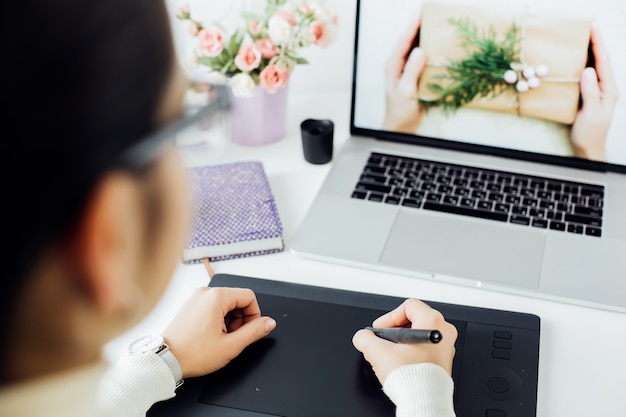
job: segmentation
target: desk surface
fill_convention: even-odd
[[[300,258],[289,251],[290,241],[330,168],[330,164],[317,166],[306,163],[302,156],[299,123],[306,118],[329,118],[335,122],[335,152],[349,135],[350,92],[339,92],[333,94],[290,97],[287,136],[278,142],[261,147],[241,147],[225,141],[215,145],[181,151],[185,163],[189,166],[243,160],[259,160],[264,163],[283,223],[286,250],[282,253],[214,263],[215,272],[257,277],[281,281],[404,297],[414,297],[435,301],[532,313],[542,317],[539,378],[538,417],[624,416],[623,396],[626,391],[626,315],[566,304],[384,273]],[[112,360],[124,352],[131,341],[144,334],[161,332],[196,287],[208,285],[209,279],[202,265],[180,265],[164,297],[151,314],[140,324],[105,347],[105,356]]]

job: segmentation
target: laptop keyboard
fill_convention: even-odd
[[[372,152],[352,195],[353,198],[388,204],[473,217],[537,228],[597,237],[601,237],[604,193],[604,187],[600,186],[477,168],[395,156]]]

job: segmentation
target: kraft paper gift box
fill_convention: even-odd
[[[468,58],[468,52],[462,44],[463,38],[458,29],[449,19],[466,19],[477,27],[479,33],[486,32],[493,28],[499,40],[514,24],[518,27],[519,59],[516,70],[521,71],[522,66],[545,66],[549,73],[540,79],[540,86],[525,92],[517,92],[514,85],[495,97],[490,96],[475,98],[467,107],[510,113],[567,124],[572,124],[578,111],[580,92],[580,76],[587,63],[591,26],[591,18],[570,16],[553,11],[538,10],[525,7],[484,3],[471,5],[440,1],[423,3],[419,45],[424,50],[427,60],[419,81],[420,100],[427,101],[437,100],[437,94],[429,88],[428,84],[434,83],[446,86],[449,81],[436,78],[438,74],[445,73],[450,60],[462,60]]]

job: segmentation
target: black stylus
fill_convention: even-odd
[[[442,339],[442,334],[437,330],[424,330],[418,329],[396,328],[382,328],[366,327],[365,329],[373,332],[378,337],[397,343],[439,343]]]

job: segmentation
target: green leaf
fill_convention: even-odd
[[[450,81],[444,87],[435,83],[430,83],[426,86],[439,97],[427,104],[428,108],[435,106],[441,106],[445,114],[450,114],[479,97],[495,97],[512,88],[502,80],[502,75],[509,69],[512,62],[519,60],[519,35],[517,27],[514,23],[500,40],[492,27],[480,31],[468,18],[458,19],[449,19],[449,23],[456,26],[461,40],[459,45],[465,48],[467,55],[465,59],[449,61],[446,66],[447,72],[435,75],[434,79]]]
[[[244,36],[244,32],[241,30],[237,30],[232,36],[230,40],[225,49],[230,57],[235,57],[239,52],[239,50],[243,42]]]
[[[293,58],[294,62],[299,65],[304,65],[309,64],[309,61],[305,59],[300,57],[295,57],[297,58]]]
[[[197,63],[201,65],[207,66],[211,66],[212,64],[212,59],[207,57],[198,57],[196,60]]]

